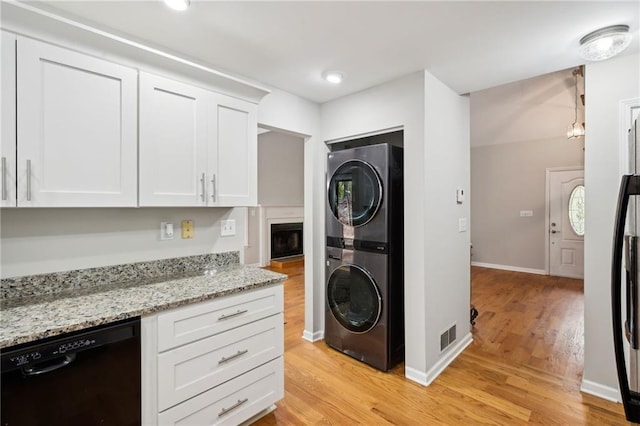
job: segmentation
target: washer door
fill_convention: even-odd
[[[338,221],[345,225],[356,227],[368,223],[375,215],[379,209],[383,194],[382,183],[375,169],[369,164],[360,160],[350,160],[339,166],[332,176],[328,185],[328,200],[331,211]]]
[[[359,266],[349,264],[340,266],[332,272],[327,285],[327,298],[329,307],[333,315],[340,324],[348,330],[355,333],[363,333],[368,331],[376,325],[380,317],[382,309],[382,300],[377,285],[368,272]]]

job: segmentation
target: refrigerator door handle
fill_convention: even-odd
[[[626,337],[629,342],[632,349],[636,350],[640,349],[640,327],[637,327],[640,323],[638,308],[638,284],[637,280],[638,274],[638,237],[633,235],[628,235],[624,237],[626,250],[625,250],[626,279],[626,314],[625,331]]]
[[[621,182],[615,221],[612,260],[611,294],[614,346],[616,364],[621,395],[627,420],[634,422],[640,422],[640,393],[630,390],[627,372],[623,342],[622,305],[622,262],[625,222],[630,195],[640,195],[640,175],[623,175]],[[629,324],[632,330],[637,327],[633,324]]]

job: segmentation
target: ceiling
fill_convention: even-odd
[[[575,66],[584,62],[577,53],[580,38],[595,29],[614,24],[628,24],[634,36],[633,44],[623,54],[639,51],[640,8],[637,1],[566,1],[503,1],[493,2],[471,1],[353,1],[192,1],[186,12],[173,12],[160,1],[83,1],[29,2],[36,6],[172,53],[230,74],[266,84],[320,103],[362,90],[413,72],[426,69],[458,93],[463,94]],[[321,73],[327,70],[341,70],[347,77],[341,85],[333,85],[321,79]]]

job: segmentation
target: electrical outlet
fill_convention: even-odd
[[[235,220],[231,219],[227,220],[222,220],[221,223],[221,236],[232,236],[236,234],[236,227]]]
[[[181,223],[182,234],[182,238],[185,239],[190,239],[194,238],[194,224],[193,220],[183,220]]]
[[[160,239],[163,240],[170,240],[174,238],[174,230],[173,223],[169,222],[161,222],[160,231]]]

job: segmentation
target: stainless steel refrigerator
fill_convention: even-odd
[[[627,420],[640,424],[640,267],[639,263],[640,209],[640,137],[639,118],[633,124],[629,132],[629,166],[628,173],[622,177],[620,187],[614,232],[612,266],[611,297],[613,321],[614,346],[619,385]]]

